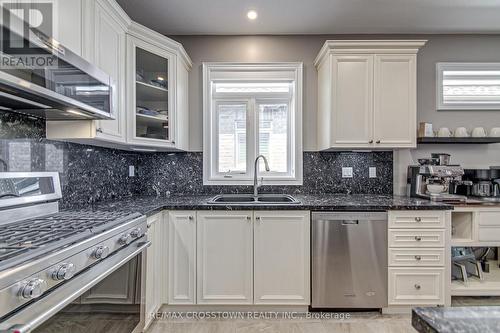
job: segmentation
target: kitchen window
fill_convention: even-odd
[[[437,63],[437,106],[438,110],[500,110],[500,63]]]
[[[203,63],[204,85],[204,185],[253,185],[254,160],[259,155],[264,155],[268,160],[271,171],[266,173],[263,162],[259,164],[259,178],[263,178],[267,185],[302,185],[302,63],[247,64],[225,63]]]

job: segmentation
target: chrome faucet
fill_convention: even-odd
[[[255,161],[254,168],[254,198],[256,199],[258,196],[258,189],[259,187],[257,177],[258,170],[259,160],[260,159],[262,158],[265,164],[265,169],[268,173],[270,170],[270,168],[267,160],[265,156],[262,155],[258,155]]]

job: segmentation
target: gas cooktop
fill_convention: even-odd
[[[111,211],[73,211],[69,212],[61,212],[53,215],[21,221],[14,223],[3,225],[0,229],[0,271],[7,268],[17,265],[34,258],[42,256],[48,253],[65,247],[109,229],[115,226],[140,216],[140,214],[134,214]]]

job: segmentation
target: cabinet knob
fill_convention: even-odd
[[[419,261],[422,259],[421,256],[417,255],[416,254],[415,258],[418,262]]]
[[[19,290],[19,296],[25,299],[35,299],[41,296],[47,289],[47,283],[43,279],[35,278],[25,283]]]
[[[377,140],[376,143],[379,144],[381,143],[381,140]]]
[[[177,142],[173,141],[172,140],[172,144],[175,144]]]
[[[98,133],[103,133],[103,130],[101,128],[97,128],[96,131]]]
[[[375,141],[371,140],[369,142],[370,144],[374,144],[372,143]]]
[[[194,218],[193,216],[188,216],[188,220],[192,221]]]
[[[262,220],[261,219],[261,217],[257,216],[256,219],[258,221]]]
[[[416,222],[420,222],[423,220],[419,217],[416,217],[415,220]]]
[[[414,286],[416,290],[420,290],[421,289],[421,285],[417,284],[414,285]]]
[[[419,236],[415,236],[415,240],[417,241],[421,241],[423,239]]]
[[[248,216],[245,218],[249,221],[252,219],[250,218],[252,217]],[[258,218],[259,217],[255,218],[258,219]]]

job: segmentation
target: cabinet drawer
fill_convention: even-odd
[[[498,212],[479,212],[478,217],[480,227],[481,226],[495,226],[500,227],[500,211]]]
[[[438,249],[413,249],[393,248],[389,248],[389,266],[444,266],[445,260],[444,248]]]
[[[389,268],[389,305],[433,305],[444,304],[444,268]]]
[[[445,228],[445,213],[441,211],[390,211],[389,214],[389,228]]]
[[[495,227],[495,226],[486,227],[482,226],[479,227],[479,241],[492,241],[496,242],[500,241],[500,225]]]
[[[405,230],[401,229],[390,229],[389,232],[389,247],[444,247],[445,243],[445,235],[444,230],[430,230],[408,229]]]

